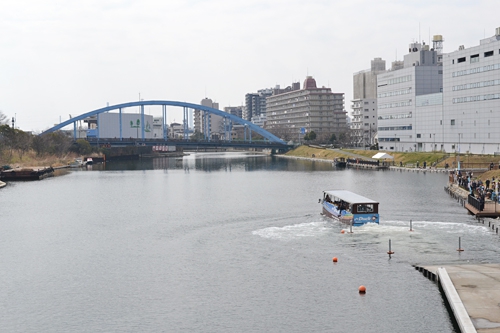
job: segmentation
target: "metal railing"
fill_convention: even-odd
[[[470,205],[479,211],[485,210],[484,209],[484,202],[482,202],[478,199],[473,196],[474,195],[469,194],[468,197],[468,201],[467,201],[469,205]]]

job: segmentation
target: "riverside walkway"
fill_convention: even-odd
[[[480,264],[476,265],[454,265],[432,266],[423,266],[415,267],[431,280],[436,281],[441,287],[459,327],[462,333],[476,332],[483,333],[500,333],[500,264]]]

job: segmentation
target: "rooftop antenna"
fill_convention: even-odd
[[[421,38],[420,29],[420,21],[419,23],[419,44],[421,42]]]

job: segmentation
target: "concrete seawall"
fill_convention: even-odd
[[[478,265],[454,265],[432,266],[415,266],[425,276],[439,285],[445,298],[450,306],[451,313],[462,333],[476,332],[483,333],[500,333],[500,264],[482,264]]]

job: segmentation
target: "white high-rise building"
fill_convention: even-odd
[[[380,58],[375,58],[371,63],[371,68],[354,74],[353,79],[353,98],[351,107],[353,117],[350,126],[356,145],[362,147],[370,146],[374,144],[377,131],[377,86],[376,75],[385,71],[385,61]]]
[[[441,121],[442,139],[437,141],[447,151],[454,151],[462,153],[489,154],[500,153],[500,28],[497,28],[494,36],[481,40],[479,45],[468,48],[460,45],[457,51],[448,53],[443,56],[444,83],[443,92],[443,113]]]
[[[391,70],[377,75],[378,140],[380,150],[397,151],[432,150],[430,146],[424,147],[422,137],[424,128],[430,126],[434,120],[426,118],[427,111],[419,106],[436,105],[432,110],[432,115],[439,114],[433,109],[441,106],[435,104],[435,100],[439,100],[443,85],[443,68],[438,60],[438,52],[423,43],[411,43],[409,49],[409,53],[404,56],[404,62],[397,61],[392,64]],[[433,129],[432,133],[437,132]]]

